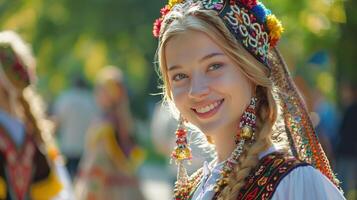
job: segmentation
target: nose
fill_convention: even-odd
[[[209,88],[207,82],[204,78],[197,75],[191,77],[191,82],[189,94],[189,97],[193,99],[198,101],[206,97],[209,93]]]

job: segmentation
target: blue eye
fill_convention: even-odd
[[[216,63],[217,64],[213,64],[208,67],[208,71],[213,71],[218,69],[222,67],[222,64]]]
[[[189,77],[187,75],[180,73],[175,75],[174,75],[172,79],[172,80],[177,81],[179,81],[183,79]]]

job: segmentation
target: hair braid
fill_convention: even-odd
[[[45,119],[43,108],[44,106],[43,102],[40,97],[36,93],[31,86],[25,88],[19,97],[19,101],[22,106],[25,119],[25,123],[28,134],[32,134],[36,141],[39,143],[42,150],[46,151],[47,146],[45,146],[51,142],[54,142],[52,137],[53,125],[49,120]]]
[[[237,198],[237,196],[240,190],[244,185],[247,177],[253,168],[254,169],[256,167],[259,161],[259,154],[268,148],[272,144],[270,139],[272,127],[275,119],[276,112],[273,111],[276,105],[271,92],[266,89],[268,88],[258,87],[257,91],[257,95],[259,99],[259,104],[257,112],[257,139],[254,143],[246,145],[244,153],[241,156],[238,161],[238,163],[229,178],[227,186],[223,190],[217,199],[224,199],[224,200]]]

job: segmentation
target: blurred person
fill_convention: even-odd
[[[84,149],[84,138],[90,125],[98,114],[98,112],[92,92],[82,76],[76,74],[72,82],[72,87],[62,93],[55,102],[53,108],[53,114],[52,119],[55,123],[58,135],[57,136],[60,148],[66,159],[66,165],[72,179],[75,177],[78,165]]]
[[[297,200],[304,199],[328,199],[332,200],[345,199],[338,188],[339,182],[335,177],[324,152],[317,138],[304,102],[291,77],[286,64],[276,47],[283,30],[281,23],[260,1],[248,0],[216,0],[169,0],[168,4],[161,10],[161,17],[155,21],[153,33],[158,38],[157,61],[163,84],[164,100],[171,105],[179,121],[179,125],[175,133],[177,145],[171,155],[178,166],[178,174],[174,194],[176,200],[203,200],[220,199],[224,200],[249,199]],[[183,165],[192,158],[187,127],[194,126],[207,137],[206,143],[213,143],[215,159],[198,170],[189,177]]]
[[[63,165],[63,161],[52,136],[52,124],[46,119],[43,111],[44,107],[43,103],[34,88],[34,82],[36,78],[35,65],[35,60],[29,47],[15,32],[9,31],[4,31],[0,33],[0,199],[9,199],[19,200],[32,199],[36,200],[59,199],[70,199],[70,180]]]
[[[136,145],[132,135],[134,126],[129,106],[129,102],[126,88],[123,83],[123,76],[121,72],[117,67],[109,66],[102,69],[99,73],[96,80],[95,93],[96,100],[101,112],[101,118],[90,128],[86,138],[85,152],[80,162],[79,174],[75,183],[75,187],[77,198],[81,200],[85,199],[92,200],[96,199],[101,200],[110,200],[114,199],[127,200],[132,199],[139,200],[144,198],[139,187],[139,181],[136,175],[136,171],[143,159],[143,151]]]
[[[354,191],[355,198],[357,198],[357,144],[356,146],[357,138],[357,133],[356,129],[357,119],[357,83],[343,83],[341,90],[341,100],[344,107],[344,112],[341,123],[339,131],[339,144],[337,150],[337,160],[338,174],[342,181],[342,186],[348,196]]]
[[[338,134],[339,118],[338,113],[333,103],[329,102],[324,95],[319,89],[316,88],[311,91],[312,95],[312,99],[313,109],[314,110],[312,118],[321,144],[326,153],[327,156],[332,165],[335,165],[335,153],[337,145],[338,139]]]

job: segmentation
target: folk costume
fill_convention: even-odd
[[[259,155],[259,162],[245,180],[245,185],[239,190],[237,199],[321,199],[344,199],[342,192],[338,189],[339,181],[335,178],[328,161],[315,133],[304,102],[294,83],[288,70],[287,66],[276,47],[277,43],[281,36],[283,28],[279,20],[262,3],[255,0],[170,0],[167,6],[161,9],[162,16],[154,22],[153,35],[159,39],[159,44],[164,31],[163,26],[168,26],[176,17],[164,18],[173,12],[184,13],[194,7],[199,10],[206,10],[213,11],[224,23],[229,31],[243,47],[269,70],[271,80],[273,84],[273,96],[281,109],[276,122],[279,126],[278,132],[288,139],[289,151],[282,151],[273,146]],[[250,104],[241,117],[239,125],[240,133],[235,137],[237,146],[227,160],[222,163],[213,162],[204,164],[202,168],[189,177],[184,167],[183,163],[191,158],[190,148],[187,139],[187,131],[182,120],[176,132],[177,140],[177,146],[172,154],[173,159],[178,166],[178,178],[175,188],[175,200],[184,200],[188,199],[197,200],[206,200],[217,199],[222,191],[227,185],[227,179],[237,163],[240,156],[244,151],[244,145],[255,143],[255,111],[259,100],[253,97]]]
[[[139,183],[135,173],[143,157],[142,150],[137,147],[135,147],[126,154],[118,144],[117,134],[110,123],[105,122],[97,123],[88,134],[88,139],[85,153],[80,163],[79,173],[76,181],[75,188],[77,199],[89,199],[93,200],[98,199],[143,199],[142,193],[139,189]]]
[[[44,145],[38,145],[36,140],[31,135],[24,127],[25,127],[18,119],[13,118],[3,111],[0,111],[1,118],[0,127],[0,199],[51,199],[59,195],[63,187],[55,166],[55,160],[48,160],[56,158],[49,158],[47,153],[45,153],[40,149]],[[51,152],[57,154],[55,148]]]
[[[57,148],[50,132],[50,123],[44,119],[42,111],[39,104],[32,104],[35,100],[39,103],[39,98],[34,92],[31,86],[34,79],[34,61],[27,46],[23,42],[17,34],[9,31],[0,32],[0,80],[2,93],[0,94],[2,99],[7,102],[0,109],[0,199],[14,199],[18,200],[33,199],[39,199],[43,200],[52,199],[64,199],[69,198],[69,180],[63,165],[63,160],[60,153]],[[18,97],[14,97],[13,92],[17,93]]]
[[[121,81],[115,80],[114,77],[106,78],[96,85],[98,96],[105,93],[106,102],[109,102],[105,108],[99,105],[102,109],[102,115],[98,121],[90,127],[86,137],[86,142],[84,154],[81,159],[79,167],[79,173],[75,185],[76,198],[79,200],[101,200],[120,199],[124,200],[135,199],[139,200],[144,199],[143,195],[139,188],[139,181],[136,175],[137,170],[144,158],[144,152],[141,148],[134,144],[129,135],[131,122],[131,118],[126,102],[124,89],[121,86]],[[117,70],[113,70],[110,76],[114,75]],[[100,76],[104,73],[99,73]]]

